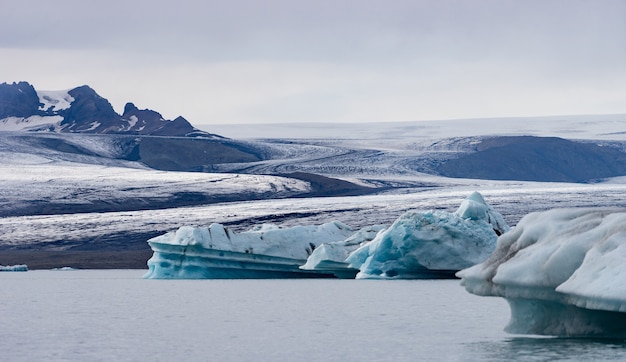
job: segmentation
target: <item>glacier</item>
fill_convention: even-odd
[[[516,227],[498,239],[496,249],[489,258],[482,263],[461,271],[457,275],[462,279],[461,284],[471,293],[483,296],[496,296],[506,298],[511,310],[511,317],[505,331],[512,333],[576,337],[626,338],[626,226],[626,208],[565,208],[527,214]]]
[[[152,257],[148,260],[148,271],[143,277],[150,279],[198,279],[209,278],[214,279],[229,278],[276,278],[333,276],[332,274],[303,270],[299,268],[319,245],[325,242],[334,242],[344,240],[355,233],[350,227],[338,221],[334,221],[319,225],[298,226],[283,228],[270,224],[257,225],[248,231],[237,233],[216,222],[208,227],[184,226],[175,231],[153,238],[148,241],[154,252]]]
[[[387,229],[379,233],[375,239],[352,252],[346,260],[350,267],[361,270],[356,277],[360,279],[405,279],[428,278],[453,278],[455,272],[484,261],[495,248],[497,237],[510,229],[501,215],[487,204],[480,193],[474,192],[462,202],[456,212],[452,213],[437,210],[424,212],[412,211],[403,214]]]

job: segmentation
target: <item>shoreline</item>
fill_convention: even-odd
[[[137,250],[109,251],[111,250],[89,251],[74,251],[22,250],[0,250],[0,265],[14,265],[23,264],[27,265],[29,270],[37,270],[70,267],[76,269],[148,269],[147,264],[148,259],[152,257],[153,251],[149,248]]]

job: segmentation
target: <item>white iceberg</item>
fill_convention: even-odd
[[[498,239],[496,250],[485,262],[457,273],[468,292],[484,296],[499,296],[507,299],[511,310],[511,319],[505,330],[512,333],[564,336],[582,336],[626,338],[626,208],[568,208],[529,214],[523,218],[515,228]]]
[[[497,237],[509,229],[502,216],[487,204],[479,193],[475,192],[463,201],[456,213],[440,211],[407,212],[395,221],[392,226],[377,235],[374,240],[353,252],[347,259],[351,267],[360,270],[356,278],[403,279],[453,277],[455,272],[484,261],[495,248]]]
[[[303,270],[299,268],[317,247],[323,243],[342,241],[354,233],[350,227],[337,221],[320,225],[298,226],[287,228],[266,224],[258,226],[249,231],[236,233],[219,224],[212,224],[208,227],[198,227],[184,226],[175,231],[153,238],[148,241],[154,253],[148,264],[149,270],[144,277],[153,279],[168,278],[276,278],[321,276],[320,273]]]
[[[331,272],[338,277],[343,278],[354,278],[359,270],[354,268],[350,267],[346,260],[349,254],[364,244],[372,241],[379,232],[385,229],[385,225],[376,225],[363,228],[346,239],[341,241],[325,243],[315,249],[312,254],[308,257],[307,262],[299,268],[306,270],[313,270],[325,272]]]

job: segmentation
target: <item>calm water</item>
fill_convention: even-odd
[[[626,344],[616,341],[518,337],[501,332],[509,317],[508,305],[502,299],[477,297],[466,293],[457,281],[278,280],[142,280],[143,271],[115,270],[111,271],[31,271],[24,273],[0,272],[0,358],[4,361],[62,360],[83,361],[141,361],[145,360],[226,361],[422,361],[583,360],[626,360]]]

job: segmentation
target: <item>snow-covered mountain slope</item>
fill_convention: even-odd
[[[127,103],[122,115],[117,114],[107,100],[96,93],[93,89],[86,85],[63,91],[39,91],[26,82],[8,84],[4,83],[0,84],[0,131],[33,131],[108,134],[121,134],[192,137],[223,138],[214,134],[202,131],[194,127],[181,116],[173,120],[166,120],[157,112],[150,110],[141,110],[131,103]]]

